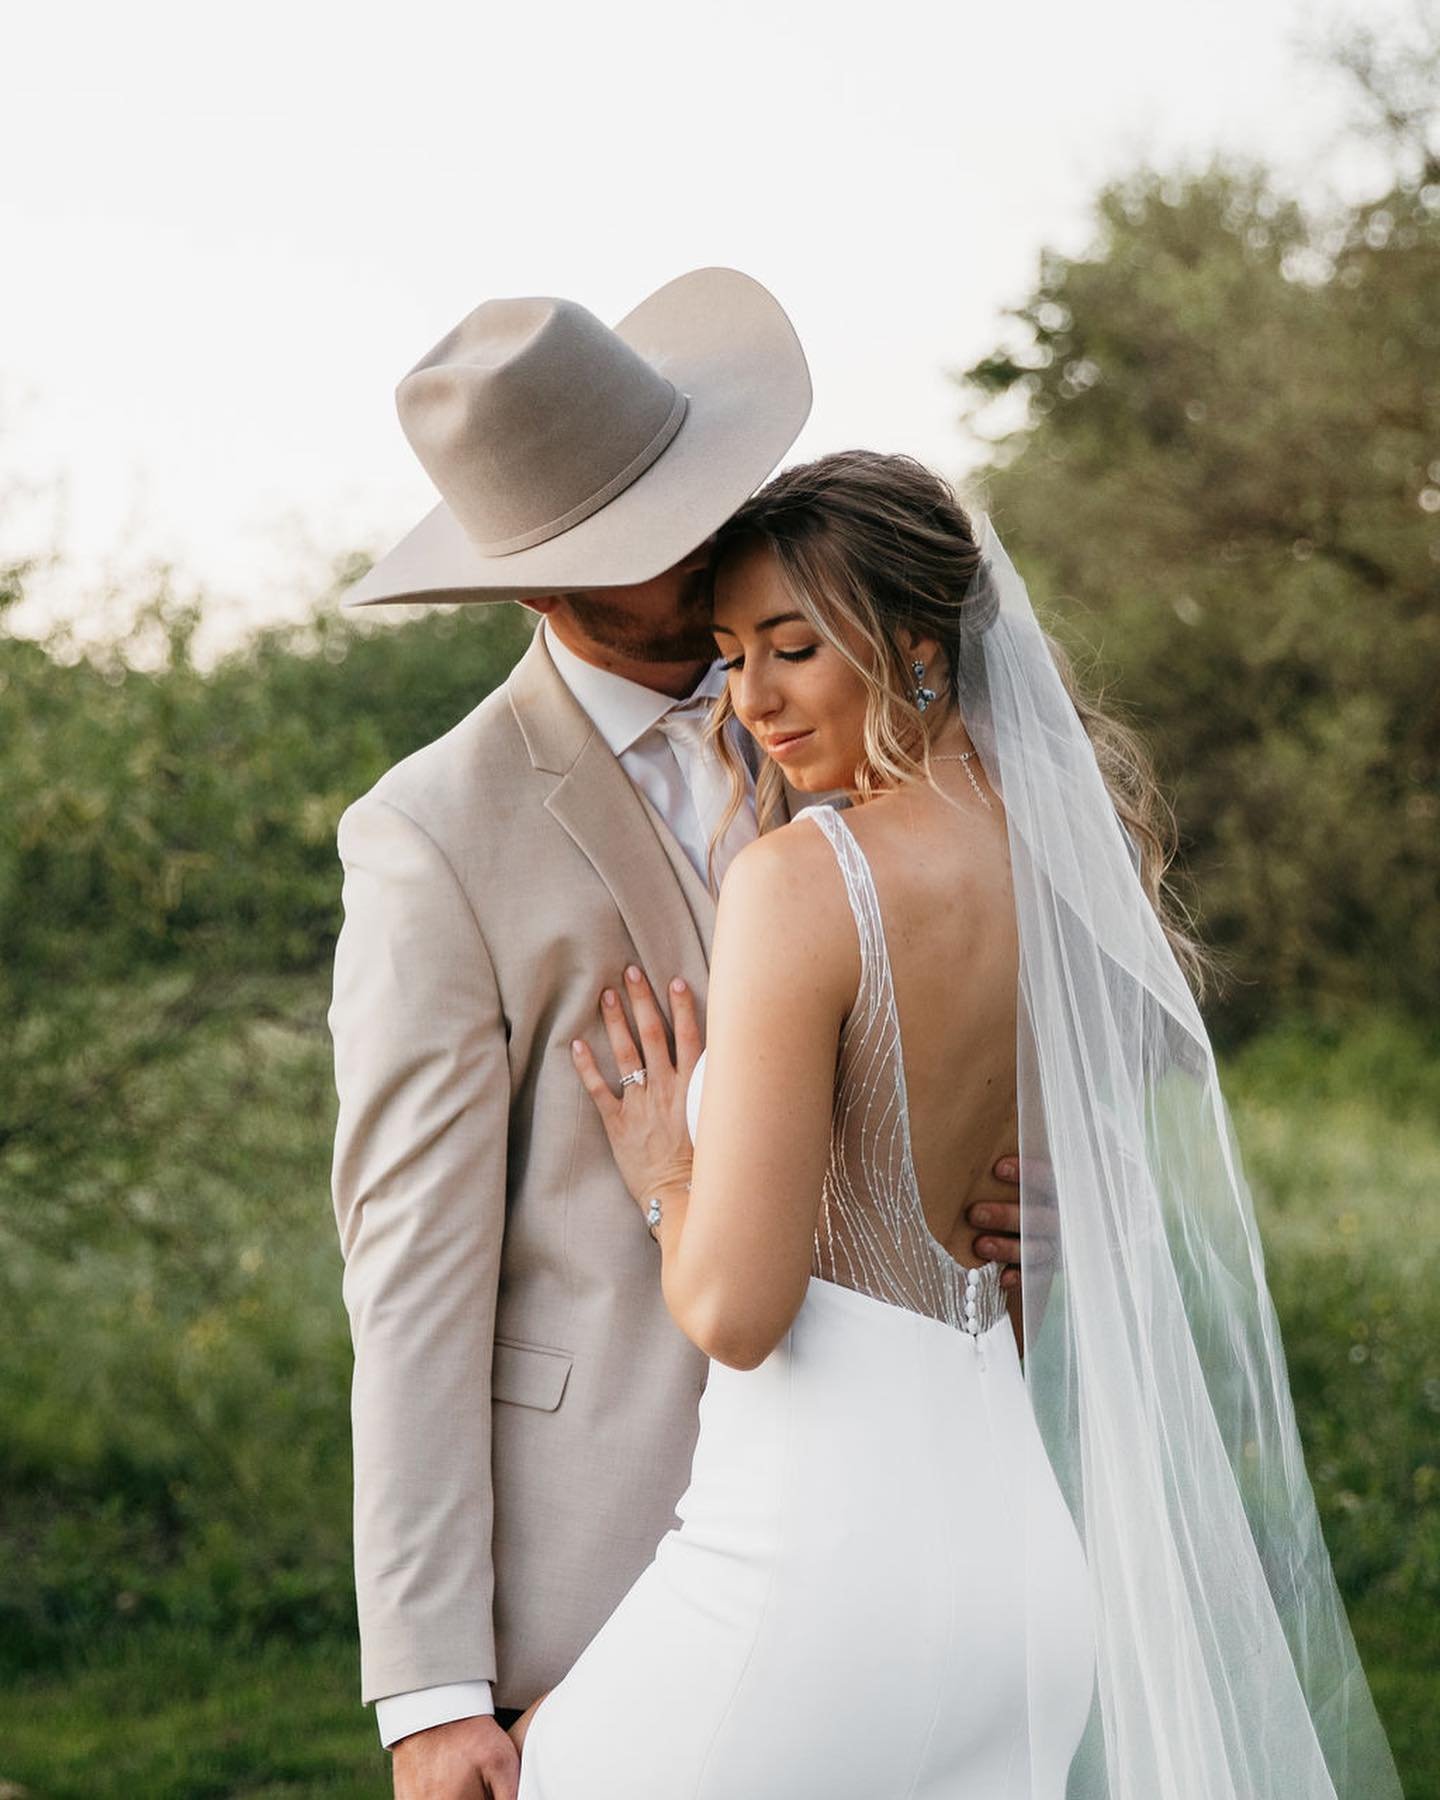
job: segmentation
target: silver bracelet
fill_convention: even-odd
[[[661,1200],[658,1195],[652,1195],[649,1200],[645,1217],[649,1234],[657,1243],[656,1228],[661,1222],[662,1218]],[[686,1182],[684,1186],[686,1193],[690,1192],[691,1183]]]

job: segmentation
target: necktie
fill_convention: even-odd
[[[699,864],[703,869],[713,835],[730,801],[731,788],[729,770],[715,746],[706,738],[706,727],[714,702],[703,698],[674,708],[656,723],[669,744],[693,808],[695,827],[691,856],[697,848]],[[747,790],[746,799],[716,848],[714,865],[717,885],[733,857],[757,835],[752,798]]]

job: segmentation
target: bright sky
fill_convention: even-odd
[[[99,619],[98,582],[162,555],[210,595],[216,632],[296,610],[340,549],[384,549],[430,506],[434,494],[400,433],[391,400],[396,380],[471,307],[492,294],[563,293],[612,320],[686,268],[728,262],[765,281],[791,314],[812,363],[817,403],[795,456],[856,444],[911,451],[953,474],[968,461],[946,372],[995,344],[1004,307],[1026,293],[1041,246],[1082,247],[1089,199],[1104,177],[1137,161],[1253,150],[1300,181],[1330,159],[1344,94],[1295,49],[1310,0],[1040,0],[1004,6],[945,0],[555,0],[551,5],[269,0],[220,9],[177,0],[46,0],[11,19],[0,133],[0,553],[38,547],[57,532],[72,566],[44,590],[47,606]],[[41,500],[20,505],[14,482],[38,487]]]

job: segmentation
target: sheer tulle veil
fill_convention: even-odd
[[[1027,1383],[1048,1453],[1082,1537],[1093,1584],[1098,1661],[1094,1710],[1067,1791],[1074,1800],[1398,1800],[1400,1788],[1335,1585],[1303,1459],[1254,1214],[1207,1033],[1190,990],[1139,880],[1137,859],[1019,578],[988,520],[976,519],[983,560],[961,607],[957,670],[961,715],[1007,814],[1020,948],[1020,1153]],[[1028,1632],[1037,1644],[1046,1632],[1046,1595],[1026,1583]]]

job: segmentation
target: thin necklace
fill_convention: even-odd
[[[930,756],[930,762],[946,762],[957,761],[965,766],[965,771],[977,796],[988,810],[993,810],[991,803],[980,787],[969,765],[976,754],[973,750],[962,753]]]

